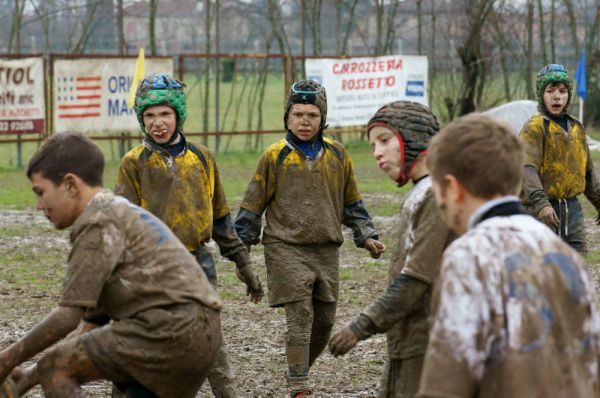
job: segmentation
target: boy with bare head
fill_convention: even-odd
[[[447,225],[460,235],[444,252],[440,276],[434,297],[433,320],[419,394],[423,397],[528,397],[539,396],[594,397],[600,393],[598,381],[598,360],[600,352],[600,315],[594,290],[583,258],[548,228],[523,211],[514,193],[519,185],[524,157],[523,148],[508,126],[481,115],[471,115],[460,118],[446,126],[430,145],[427,163],[432,173],[433,187],[440,212]]]
[[[418,103],[407,101],[396,101],[380,108],[373,116],[367,125],[367,134],[378,167],[401,187],[410,181],[413,185],[400,209],[398,232],[395,242],[395,250],[389,272],[389,285],[386,291],[345,326],[335,332],[329,342],[330,351],[334,356],[343,355],[358,344],[359,340],[364,340],[375,334],[387,332],[388,354],[378,395],[379,398],[412,397],[417,393],[419,380],[428,339],[427,322],[432,286],[438,275],[442,252],[453,236],[442,221],[436,206],[426,162],[428,144],[439,130],[437,119],[428,107]]]
[[[64,133],[52,136],[31,159],[27,171],[36,199],[36,205],[58,229],[72,227],[70,237],[72,248],[68,259],[61,297],[57,308],[49,314],[24,337],[0,353],[0,381],[5,379],[15,367],[54,344],[59,343],[44,354],[34,367],[24,372],[16,371],[18,391],[21,395],[39,381],[47,397],[83,397],[80,385],[97,379],[108,379],[123,388],[125,394],[142,394],[147,397],[194,397],[211,369],[221,341],[219,314],[221,301],[193,257],[169,229],[158,219],[144,210],[102,188],[104,161],[102,152],[91,140],[79,134]]]

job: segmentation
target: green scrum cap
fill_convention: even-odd
[[[326,129],[327,109],[327,100],[325,88],[322,85],[315,81],[306,79],[308,80],[302,80],[292,84],[286,102],[284,109],[284,124],[287,129],[287,121],[289,112],[293,104],[309,104],[317,106],[319,108],[321,115],[320,131]]]
[[[145,127],[143,121],[143,113],[146,108],[157,105],[166,105],[172,107],[175,111],[177,115],[177,130],[181,132],[184,123],[187,117],[186,102],[184,90],[185,84],[177,80],[166,74],[153,74],[144,78],[139,84],[136,92],[135,107],[137,117],[143,132],[146,133]]]
[[[543,98],[544,92],[548,85],[554,83],[564,83],[568,89],[568,99],[565,108],[565,113],[571,101],[573,88],[573,82],[569,76],[567,70],[563,65],[555,64],[549,64],[542,68],[538,73],[536,81],[536,92],[539,108],[545,109]]]

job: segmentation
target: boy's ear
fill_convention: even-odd
[[[463,185],[454,175],[449,174],[444,177],[444,185],[446,189],[446,195],[448,199],[456,203],[460,203],[464,201],[466,189]]]
[[[66,189],[70,196],[74,196],[78,194],[79,192],[79,183],[80,179],[75,174],[71,173],[67,173],[63,178],[62,184],[64,184]]]

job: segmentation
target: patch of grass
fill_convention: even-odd
[[[352,269],[346,268],[344,269],[340,269],[339,276],[339,280],[341,281],[350,280],[354,278],[354,270]]]

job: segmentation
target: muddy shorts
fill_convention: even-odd
[[[585,257],[587,254],[587,244],[583,213],[581,204],[577,198],[573,197],[574,198],[556,200],[551,198],[550,202],[559,220],[559,227],[555,229],[556,233],[573,248]]]
[[[317,245],[297,245],[285,243],[266,243],[265,248],[265,262],[267,269],[268,299],[271,306],[276,307],[291,302],[304,300],[308,297],[327,302],[333,302],[337,301],[339,286],[339,248],[337,244],[333,243]]]
[[[130,318],[112,322],[81,336],[86,351],[92,361],[108,379],[118,384],[136,381],[160,397],[194,397],[206,378],[216,356],[221,339],[219,313],[195,302],[164,307],[149,309]]]

